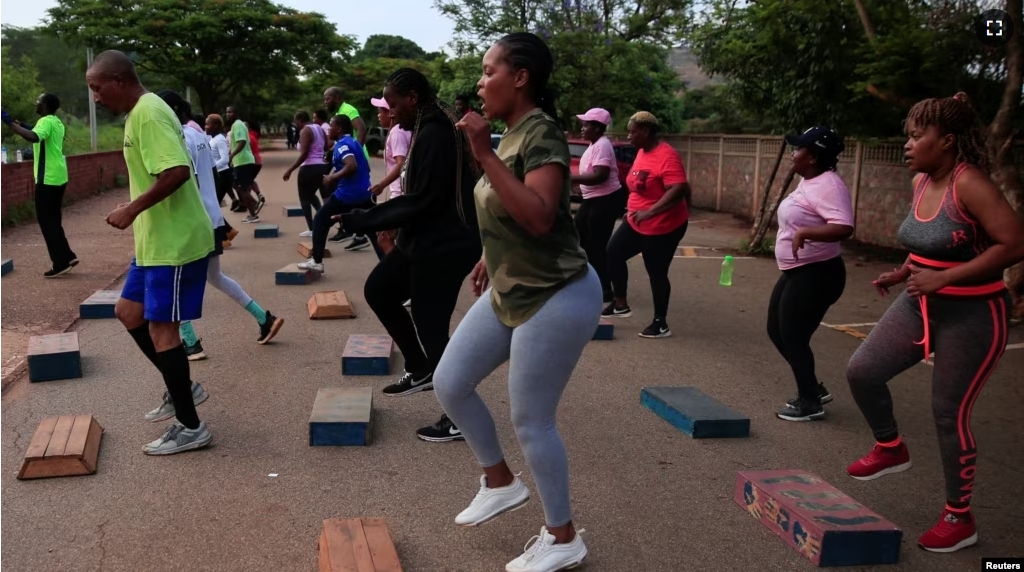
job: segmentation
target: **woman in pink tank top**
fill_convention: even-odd
[[[293,171],[298,170],[297,186],[300,205],[307,223],[307,231],[303,231],[299,236],[306,237],[312,237],[313,209],[319,210],[322,205],[316,193],[322,192],[322,184],[323,178],[329,170],[329,166],[324,161],[326,138],[321,129],[311,122],[308,112],[300,111],[294,115],[294,120],[300,132],[298,148],[299,154],[292,166],[286,171],[283,177],[285,181],[289,180]]]

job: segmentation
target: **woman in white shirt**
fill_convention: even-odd
[[[217,173],[216,180],[216,188],[218,204],[223,201],[225,195],[230,196],[232,200],[231,208],[235,209],[239,202],[232,188],[232,172],[229,163],[229,146],[224,133],[224,125],[223,118],[217,114],[211,114],[206,118],[205,127],[206,132],[210,138],[210,143]],[[229,226],[228,238],[229,242],[239,232]]]

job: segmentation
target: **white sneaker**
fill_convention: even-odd
[[[175,421],[160,438],[147,444],[143,448],[143,452],[148,455],[170,455],[205,447],[213,440],[205,422],[201,422],[199,427],[195,429],[189,429]]]
[[[410,308],[411,306],[411,298],[403,303],[403,306],[406,308]]]
[[[300,232],[299,236],[302,237],[311,237],[313,236],[313,232],[311,230],[308,230]]]
[[[547,531],[546,527],[542,527],[538,536],[534,536],[524,547],[524,553],[506,565],[506,572],[553,572],[575,568],[581,564],[588,554],[587,549],[581,538],[581,534],[584,530],[578,530],[575,537],[571,542],[564,544],[555,544],[555,538]]]
[[[301,263],[297,265],[299,269],[306,270],[312,270],[323,274],[325,269],[322,263],[317,263],[311,258],[305,262]]]
[[[481,488],[469,506],[456,517],[455,524],[462,526],[478,526],[506,512],[513,511],[521,507],[530,500],[530,491],[516,474],[512,484],[499,488],[488,488],[486,476],[482,475],[480,479]]]

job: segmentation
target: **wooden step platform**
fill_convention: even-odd
[[[283,207],[282,212],[286,217],[299,217],[304,216],[300,205],[289,205]]]
[[[641,403],[660,417],[681,431],[694,438],[712,438],[749,437],[750,419],[693,387],[646,387],[641,390]]]
[[[103,428],[91,415],[68,415],[66,416],[51,416],[43,419],[32,438],[17,478],[22,480],[53,477],[86,475],[96,473],[97,463]]]
[[[312,270],[304,270],[299,268],[297,263],[291,264],[275,272],[275,285],[307,285],[319,279],[321,275],[320,273]]]
[[[389,375],[394,344],[389,335],[350,335],[342,355],[342,375]]]
[[[596,330],[592,340],[612,340],[614,336],[614,323],[609,319],[602,317]]]
[[[312,241],[300,241],[298,244],[297,250],[300,255],[305,258],[311,258],[313,253]],[[323,258],[331,258],[331,253],[329,248],[325,248]]]
[[[365,446],[369,442],[372,411],[372,387],[350,388],[331,387],[318,390],[309,422],[309,436],[310,446]]]
[[[310,319],[350,319],[356,317],[352,309],[352,307],[344,291],[325,291],[321,292],[317,292],[307,301],[307,307]]]
[[[272,224],[261,224],[254,227],[254,238],[277,238],[279,235],[279,229],[278,225]]]
[[[80,319],[111,319],[115,317],[115,307],[117,302],[120,297],[121,292],[117,290],[101,290],[97,291],[80,304]]]
[[[402,572],[402,567],[388,527],[384,519],[376,518],[358,518],[354,519],[328,519],[323,521],[322,530],[319,540],[318,572]]]
[[[834,487],[815,474],[800,470],[772,470],[738,472],[734,493],[734,501],[802,555],[818,566],[868,566],[884,564],[895,564],[898,560],[903,532],[893,524]]]
[[[39,382],[79,378],[83,377],[82,371],[79,340],[77,331],[30,337],[27,353],[27,360],[30,382]]]

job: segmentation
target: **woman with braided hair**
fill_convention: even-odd
[[[412,68],[401,68],[386,80],[384,95],[392,117],[401,128],[411,132],[411,143],[400,176],[402,194],[368,209],[359,209],[334,218],[342,222],[343,231],[361,234],[397,229],[396,246],[378,264],[368,277],[364,289],[365,299],[403,354],[406,372],[397,383],[384,388],[385,395],[404,396],[433,388],[433,373],[448,344],[451,319],[462,284],[481,256],[480,240],[472,193],[478,174],[465,138],[456,129],[457,119],[452,108],[438,99],[425,76]],[[425,440],[435,442],[461,440],[460,431],[445,416],[436,424],[419,430],[418,435]],[[411,315],[402,305],[411,299]]]
[[[946,506],[938,523],[918,539],[919,546],[932,552],[952,552],[977,543],[976,525],[969,509],[976,468],[977,449],[970,425],[973,406],[1007,345],[1009,297],[1002,279],[1003,270],[1024,259],[1024,226],[989,177],[984,128],[966,95],[960,92],[952,98],[922,100],[911,109],[905,123],[907,164],[916,174],[912,209],[898,231],[898,239],[911,253],[902,267],[881,275],[873,284],[884,297],[892,287],[906,281],[906,291],[899,295],[851,359],[846,372],[851,391],[877,440],[872,452],[847,467],[851,477],[864,481],[907,470],[912,466],[907,445],[901,441],[893,411],[893,400],[886,383],[935,351],[932,388],[932,403],[945,479]]]

